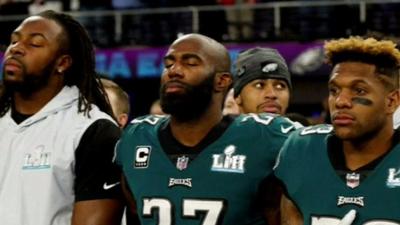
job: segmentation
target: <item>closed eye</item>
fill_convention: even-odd
[[[196,63],[187,63],[187,65],[192,67],[197,66],[199,65]]]
[[[184,61],[186,64],[187,65],[191,67],[194,67],[200,65],[200,61],[198,57],[194,57],[190,56],[192,57],[184,57]]]
[[[31,44],[29,45],[35,48],[43,47],[41,46],[43,45],[36,44]]]
[[[169,68],[173,65],[174,61],[170,59],[166,59],[165,61],[164,59],[164,66],[165,68]]]

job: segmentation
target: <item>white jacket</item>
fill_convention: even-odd
[[[0,119],[0,225],[70,225],[74,199],[74,168],[75,162],[74,153],[86,129],[95,121],[102,118],[111,119],[108,115],[100,111],[94,104],[89,118],[82,113],[78,113],[78,101],[79,91],[77,87],[66,87],[37,113],[19,124],[15,123],[11,116],[11,109]]]

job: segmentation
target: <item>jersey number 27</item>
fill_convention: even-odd
[[[224,201],[208,200],[188,199],[184,199],[182,209],[182,217],[190,219],[199,219],[203,218],[202,225],[217,225],[222,222],[222,218],[221,213],[224,208]],[[158,210],[158,225],[170,225],[174,224],[173,217],[174,209],[171,202],[167,199],[159,198],[144,198],[143,201],[143,217],[147,218],[156,216],[154,215]]]

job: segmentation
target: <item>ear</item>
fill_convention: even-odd
[[[120,127],[121,128],[125,127],[126,123],[127,125],[128,119],[128,114],[124,113],[123,113],[119,115],[118,116],[117,121]]]
[[[72,64],[72,59],[70,55],[62,55],[57,59],[56,66],[56,72],[59,74],[64,74],[64,73]]]
[[[224,92],[228,90],[228,89],[231,85],[233,81],[232,79],[232,75],[228,72],[217,72],[215,76],[215,81],[214,88],[216,92]]]
[[[235,101],[238,106],[242,106],[242,98],[240,94],[235,98]]]
[[[395,89],[397,90],[390,92],[387,96],[387,112],[391,114],[393,114],[398,107],[399,107],[400,101],[400,93],[399,89]]]

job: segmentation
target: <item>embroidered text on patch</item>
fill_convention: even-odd
[[[364,198],[363,196],[357,197],[352,197],[338,196],[337,202],[337,206],[339,206],[347,204],[352,204],[357,205],[363,207],[364,205]]]
[[[45,146],[43,145],[38,145],[32,153],[26,153],[24,159],[24,163],[22,169],[25,170],[45,169],[46,169],[50,168],[51,164],[51,152],[45,152]]]
[[[386,181],[387,186],[391,188],[400,187],[400,169],[393,168],[389,168],[388,172],[389,174],[388,173],[387,183]]]
[[[134,165],[135,168],[147,168],[149,164],[151,150],[151,146],[137,146],[136,149],[136,151]]]
[[[213,163],[211,169],[213,171],[229,172],[238,173],[244,173],[245,170],[244,165],[245,167],[246,156],[244,155],[234,155],[236,148],[234,145],[230,145],[225,148],[225,149],[223,154],[213,154]]]
[[[171,178],[169,179],[169,183],[168,187],[179,186],[193,187],[192,186],[192,178],[183,178],[185,179],[177,178]]]

